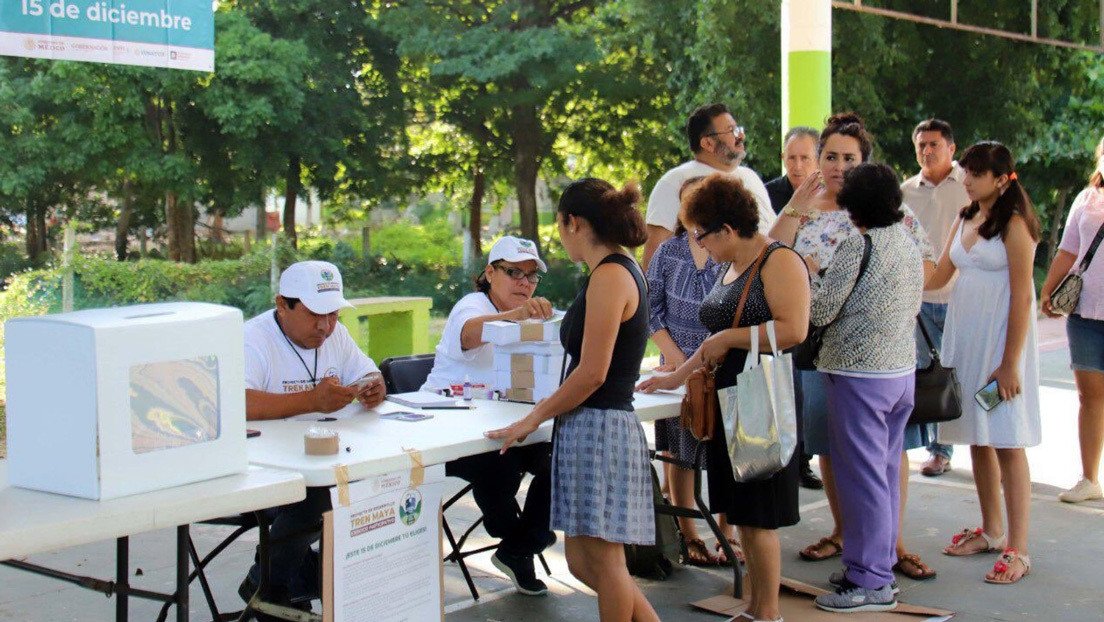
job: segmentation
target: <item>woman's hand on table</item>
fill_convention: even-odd
[[[485,432],[485,436],[490,439],[504,441],[500,454],[504,454],[512,444],[523,442],[527,436],[537,430],[539,426],[539,422],[530,414],[507,427]]]
[[[658,390],[673,390],[681,386],[682,382],[675,373],[656,373],[645,379],[637,385],[636,390],[645,393],[652,393]]]

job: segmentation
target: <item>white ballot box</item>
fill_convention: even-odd
[[[110,499],[246,471],[243,320],[239,309],[212,304],[183,302],[152,304],[13,319],[5,323],[9,481],[15,486],[94,499]]]

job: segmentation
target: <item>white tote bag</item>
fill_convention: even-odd
[[[759,356],[758,326],[751,327],[751,346],[743,370],[737,377],[737,385],[717,390],[728,451],[736,482],[744,482],[765,478],[779,471],[788,464],[796,448],[797,432],[792,359],[789,353],[782,354],[778,349],[773,320],[765,324],[772,355]]]

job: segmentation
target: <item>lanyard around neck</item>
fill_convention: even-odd
[[[300,361],[304,369],[308,374],[313,385],[318,385],[317,375],[318,353],[318,349],[314,348],[314,365],[313,372],[307,365],[304,359],[285,332],[280,322],[277,312],[274,309],[273,316],[276,324],[282,335],[295,355]]]

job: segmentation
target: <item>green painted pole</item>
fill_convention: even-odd
[[[831,113],[831,0],[782,0],[781,38],[782,54],[782,134],[795,126],[810,126],[817,129],[822,128],[826,119]]]

